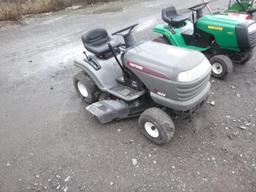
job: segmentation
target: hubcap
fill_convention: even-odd
[[[215,74],[219,75],[223,72],[223,68],[221,64],[219,63],[213,63],[212,66],[212,70]]]
[[[82,96],[86,98],[87,96],[88,98],[88,92],[86,86],[79,81],[78,81],[77,85],[78,89]]]
[[[144,125],[144,127],[146,131],[151,137],[155,138],[159,137],[159,131],[158,130],[153,123],[149,122],[146,122]]]

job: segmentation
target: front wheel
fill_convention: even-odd
[[[210,57],[210,62],[212,66],[212,76],[218,79],[223,79],[227,74],[232,72],[233,70],[233,64],[230,58],[224,55],[217,55],[211,58]]]
[[[162,110],[158,108],[150,108],[141,114],[141,115],[139,119],[139,124],[143,135],[149,139],[152,142],[158,145],[160,145],[167,144],[173,137],[175,132],[175,128],[174,124],[172,120],[168,114]]]

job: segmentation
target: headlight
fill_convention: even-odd
[[[253,24],[248,27],[248,32],[251,33],[255,31],[256,31],[256,23]]]
[[[211,65],[208,60],[208,59],[205,58],[201,63],[194,68],[188,71],[183,72],[179,73],[178,77],[178,81],[183,82],[188,82],[193,81],[199,78],[208,71],[212,70],[211,69]]]

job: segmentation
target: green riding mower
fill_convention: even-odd
[[[228,3],[228,7],[222,14],[238,18],[239,19],[253,19],[254,17],[254,12],[256,12],[255,5],[255,1],[249,0],[229,0]],[[209,5],[207,5],[207,8],[210,14],[212,14],[214,13]],[[215,1],[219,1],[217,0],[210,0],[212,1],[203,0],[203,2],[207,2],[209,3]],[[219,12],[215,13],[216,14],[220,14]]]
[[[229,0],[228,8],[226,12],[231,15],[240,17],[241,16],[245,16],[246,19],[253,19],[253,13],[256,12],[255,0]]]
[[[252,53],[252,49],[256,46],[256,22],[253,20],[248,20],[240,19],[226,15],[220,14],[203,15],[203,9],[208,6],[208,2],[204,2],[188,8],[193,14],[179,14],[175,7],[171,6],[162,10],[162,18],[166,23],[155,26],[154,31],[161,34],[161,36],[158,41],[176,46],[195,50],[203,52],[207,57],[212,65],[212,76],[221,79],[233,71],[233,63],[245,63],[250,57]]]

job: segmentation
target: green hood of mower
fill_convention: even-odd
[[[236,51],[240,51],[238,43],[236,30],[238,25],[243,23],[247,21],[240,19],[232,17],[225,15],[221,15],[217,14],[219,15],[207,15],[200,18],[197,22],[197,27],[203,31],[214,36],[217,43],[221,48]]]
[[[233,17],[228,16],[228,15],[217,14],[215,15],[206,15],[200,18],[197,22],[199,24],[220,24],[224,26],[222,27],[229,26],[233,26],[235,28],[236,25],[244,21],[244,19],[241,19]]]

